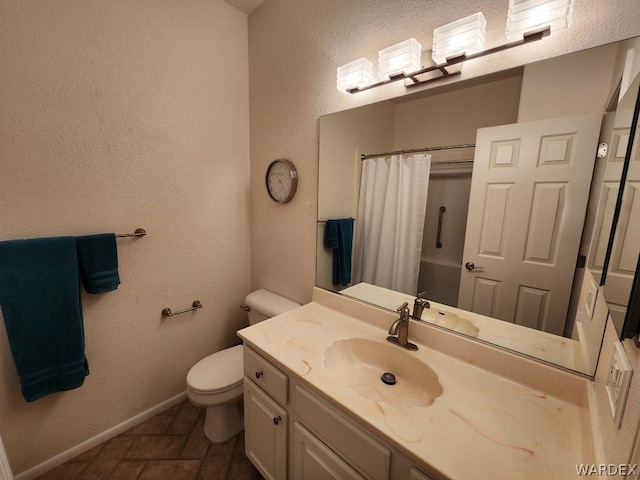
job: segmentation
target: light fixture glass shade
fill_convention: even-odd
[[[421,60],[422,46],[414,37],[405,41],[379,51],[378,56],[378,73],[381,79],[385,79],[401,73],[410,73],[421,69]]]
[[[550,26],[552,31],[569,27],[571,23],[574,0],[509,0],[509,6],[506,30],[506,36],[510,41],[514,41],[522,39],[524,33]]]
[[[463,54],[470,55],[482,51],[485,42],[486,22],[483,13],[479,12],[475,14],[458,20],[438,28],[434,30],[432,57],[436,64],[440,64],[446,62],[447,57],[457,56]]]
[[[348,90],[354,88],[363,86],[371,81],[373,76],[373,66],[371,62],[365,58],[361,58],[359,59],[337,68],[337,89],[344,93],[348,93]]]

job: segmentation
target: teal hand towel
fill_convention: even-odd
[[[351,281],[352,246],[353,242],[353,227],[354,219],[350,218],[344,219],[334,219],[328,220],[325,233],[325,246],[333,249],[333,270],[332,281],[334,285],[340,284],[346,287]]]
[[[328,248],[335,249],[339,248],[339,243],[338,220],[328,220],[326,223],[324,242],[324,246]]]
[[[120,282],[118,270],[118,262],[116,240],[114,233],[76,237],[76,242],[81,279],[85,288],[88,293],[97,294],[112,291],[117,289]]]
[[[55,392],[73,389],[82,385],[89,372],[84,350],[84,336],[80,298],[75,237],[59,237],[0,242],[0,305],[14,362],[21,381],[23,397],[29,402]]]

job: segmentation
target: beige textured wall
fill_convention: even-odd
[[[433,146],[475,143],[478,128],[515,123],[518,113],[522,77],[515,74],[509,77],[415,100],[400,103],[396,110],[394,148],[419,148],[425,146]],[[432,161],[467,159],[473,159],[473,150],[463,149],[441,152],[431,152]]]
[[[22,398],[3,326],[0,333],[0,430],[16,474],[184,391],[186,373],[197,360],[237,341],[235,330],[246,322],[238,306],[250,288],[249,197],[249,137],[247,16],[220,0],[45,0],[36,1],[0,0],[0,239],[97,233],[106,231],[129,232],[144,226],[149,234],[144,238],[118,240],[122,284],[116,292],[83,297],[86,349],[91,371],[82,388],[53,395],[27,405]],[[197,298],[205,306],[199,312],[165,320],[159,314],[166,305],[176,310],[188,306]]]
[[[394,123],[396,106],[388,101],[323,117],[319,120],[319,127],[322,134],[319,145],[319,157],[323,160],[319,169],[318,220],[324,220],[328,218],[357,217],[361,167],[360,154],[388,151],[393,148]]]
[[[610,94],[617,49],[617,45],[606,45],[601,47],[525,66],[522,85],[518,123],[565,116],[606,112],[608,98]]]
[[[391,2],[387,0],[351,0],[347,2],[332,0],[299,1],[295,0],[268,0],[249,16],[251,140],[252,284],[268,288],[299,302],[309,302],[315,277],[315,240],[318,146],[318,116],[404,94],[403,85],[396,84],[354,95],[344,95],[336,90],[336,68],[362,56],[375,60],[380,49],[414,36],[428,49],[431,42],[433,28],[481,10],[487,19],[487,47],[505,43],[504,30],[508,1],[474,0],[462,2],[445,2],[433,0],[410,0]],[[634,0],[611,0],[604,3],[599,0],[580,0],[576,5],[572,28],[555,34],[539,43],[504,52],[468,63],[456,81],[595,46],[640,34],[640,12]],[[278,157],[290,158],[297,165],[300,178],[298,194],[289,205],[277,205],[269,199],[264,187],[264,173],[269,162]]]

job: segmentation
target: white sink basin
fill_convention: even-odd
[[[430,309],[425,309],[422,314],[422,320],[433,323],[451,330],[473,337],[478,337],[479,329],[469,320],[454,313],[432,308]]]
[[[394,345],[383,340],[379,342],[367,339],[352,338],[334,342],[325,351],[325,366],[332,374],[335,381],[353,390],[359,395],[369,400],[386,404],[399,408],[428,407],[443,391],[436,374],[428,365],[415,357],[415,353]],[[382,374],[388,372],[394,374],[397,382],[393,385],[385,384],[381,379]]]

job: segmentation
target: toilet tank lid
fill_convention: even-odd
[[[273,317],[294,309],[301,305],[265,289],[259,289],[249,294],[245,299],[245,304],[253,310],[255,310],[269,317]]]

